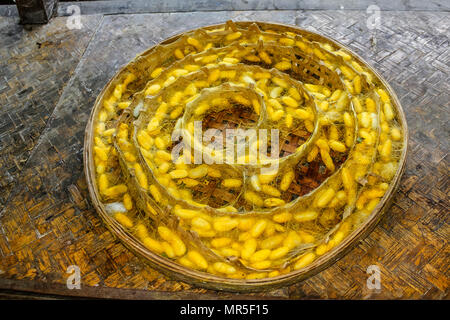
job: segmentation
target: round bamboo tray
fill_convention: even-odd
[[[345,239],[332,249],[318,258],[302,269],[270,278],[247,280],[226,278],[184,267],[167,258],[154,253],[148,249],[133,235],[107,213],[105,207],[101,201],[97,186],[93,152],[93,142],[94,124],[105,97],[111,94],[115,85],[129,72],[143,69],[148,65],[145,57],[157,51],[158,45],[150,48],[139,55],[118,71],[116,75],[107,83],[95,101],[85,132],[84,157],[84,167],[90,195],[93,204],[98,213],[112,234],[122,241],[125,246],[140,256],[153,267],[162,273],[172,278],[210,289],[246,292],[251,292],[274,289],[301,281],[325,269],[334,263],[348,252],[361,240],[369,234],[380,220],[383,214],[389,209],[393,196],[399,185],[401,177],[404,171],[408,142],[408,131],[405,116],[399,101],[395,93],[386,81],[367,63],[358,55],[344,45],[332,39],[306,30],[291,26],[264,22],[235,22],[236,27],[247,28],[254,23],[263,28],[306,35],[313,40],[331,44],[337,47],[343,48],[352,54],[354,59],[372,72],[385,87],[391,97],[391,101],[397,112],[398,120],[403,132],[403,146],[398,164],[398,168],[384,196],[369,216],[357,229],[352,231]],[[184,34],[180,33],[160,43],[164,45],[174,42]],[[202,29],[215,29],[224,25],[223,24],[204,27]]]

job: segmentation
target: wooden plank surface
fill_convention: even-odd
[[[251,297],[356,299],[361,298],[425,298],[448,299],[449,252],[448,199],[449,189],[448,122],[450,63],[448,30],[450,23],[447,12],[382,12],[380,30],[368,30],[366,24],[368,14],[364,11],[340,11],[307,11],[203,12],[99,16],[82,16],[82,29],[69,30],[66,25],[67,18],[55,18],[49,25],[28,30],[16,25],[17,19],[0,17],[2,76],[0,80],[0,172],[2,208],[0,215],[0,287],[5,291],[44,293],[55,295],[99,297],[169,299],[176,297],[204,298],[211,297],[231,298],[248,296],[206,290],[168,279],[152,269],[130,252],[108,232],[91,206],[82,169],[82,151],[84,127],[97,94],[118,68],[144,49],[180,31],[231,19],[271,21],[296,25],[331,36],[351,47],[379,70],[396,91],[405,110],[410,130],[410,150],[405,174],[392,206],[372,234],[336,264],[304,282],[279,290],[250,295]],[[83,289],[71,294],[65,286],[68,275],[65,270],[71,265],[80,266]],[[381,290],[371,290],[366,286],[367,268],[376,264],[381,270]]]

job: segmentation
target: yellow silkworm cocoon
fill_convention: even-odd
[[[167,242],[162,242],[161,245],[162,248],[164,253],[170,258],[175,258],[175,254],[174,250],[171,245]]]
[[[295,42],[293,39],[289,38],[282,38],[279,40],[280,44],[281,44],[285,46],[292,46],[296,43]]]
[[[184,54],[182,52],[178,47],[176,50],[175,48],[174,55],[177,59],[182,59],[184,58]]]
[[[284,111],[282,110],[279,110],[275,111],[271,113],[270,112],[270,117],[272,121],[276,121],[275,122],[280,120],[284,115]]]
[[[226,188],[239,188],[242,184],[242,180],[240,179],[235,179],[231,178],[229,179],[225,179],[222,181],[222,185]]]
[[[384,109],[383,107],[385,118],[386,116],[386,120],[390,121],[394,119],[394,113],[391,104],[389,102],[385,102],[387,103],[384,103]]]
[[[233,79],[236,77],[236,70],[228,70],[226,71],[221,71],[220,74],[220,78]]]
[[[274,99],[269,99],[268,102],[269,106],[273,107],[275,109],[283,109],[283,107],[279,102],[278,100]]]
[[[114,216],[115,219],[122,225],[127,228],[131,228],[133,227],[133,223],[131,219],[124,214],[122,213],[115,213]]]
[[[358,114],[362,112],[363,110],[360,99],[357,97],[353,97],[352,100],[353,105],[355,110]]]
[[[317,93],[321,91],[321,87],[320,85],[308,84],[304,84],[304,86],[308,91],[313,92],[317,92]]]
[[[288,94],[293,98],[298,101],[302,100],[301,99],[301,96],[297,89],[294,87],[290,87],[288,90]]]
[[[300,231],[298,232],[302,240],[302,242],[307,243],[313,243],[315,241],[315,237],[312,235],[306,232]]]
[[[319,148],[316,146],[314,146],[308,154],[307,157],[307,162],[311,162],[315,159],[319,152]]]
[[[341,170],[341,176],[344,188],[347,190],[353,189],[354,181],[350,171],[345,167],[344,166]]]
[[[260,58],[254,55],[248,55],[244,57],[247,61],[254,62],[260,62]]]
[[[149,237],[146,237],[142,239],[144,246],[153,251],[157,253],[161,253],[164,252],[164,249],[160,242]]]
[[[144,130],[140,130],[137,135],[137,139],[141,147],[142,147],[147,150],[149,150],[152,146],[154,142],[153,138]]]
[[[166,161],[170,161],[172,160],[171,155],[169,152],[162,150],[157,150],[155,154],[156,156],[162,160]],[[156,138],[155,140],[155,146],[156,144]]]
[[[312,115],[305,109],[296,109],[295,112],[295,116],[302,120],[306,120],[311,118]]]
[[[216,231],[222,232],[226,232],[231,230],[237,227],[238,223],[239,223],[237,219],[233,219],[229,217],[225,216],[223,217],[218,217],[214,219],[214,221],[213,226]]]
[[[332,188],[328,188],[327,190],[321,193],[319,198],[317,200],[316,206],[320,208],[323,208],[331,201],[335,194],[335,190]]]
[[[189,73],[189,71],[184,69],[175,69],[175,70],[171,72],[171,76],[172,75],[177,78],[181,76],[185,75]]]
[[[389,103],[390,101],[389,95],[387,94],[385,90],[380,88],[380,89],[377,90],[378,93],[383,103]]]
[[[328,170],[333,171],[335,170],[335,166],[331,157],[327,151],[323,149],[320,149],[320,152],[321,158],[323,162],[327,168]]]
[[[319,108],[323,111],[327,111],[329,107],[329,103],[326,101],[320,101],[322,102],[318,102],[318,104]]]
[[[255,252],[250,256],[249,261],[252,263],[254,263],[266,260],[270,255],[271,254],[271,250],[267,249],[263,249]]]
[[[136,233],[137,235],[141,240],[149,236],[148,234],[148,230],[147,230],[146,226],[141,223],[139,223],[136,227]]]
[[[400,129],[394,127],[394,128],[391,129],[391,136],[394,141],[398,141],[401,140],[402,136],[402,134],[400,130]]]
[[[285,90],[281,87],[276,87],[271,90],[270,91],[269,96],[274,99],[278,98],[283,90]],[[273,107],[280,109],[281,107],[281,105],[275,99],[275,102],[273,102],[277,104],[277,105]],[[269,103],[271,103],[270,100]]]
[[[248,238],[244,243],[242,247],[241,253],[241,257],[246,260],[249,260],[251,256],[255,253],[257,247],[257,243],[256,239],[252,238]]]
[[[330,97],[329,100],[332,101],[337,101],[340,97],[342,95],[343,91],[339,89],[337,89],[337,91],[336,89]]]
[[[354,93],[356,94],[360,94],[362,89],[361,81],[361,77],[359,75],[355,77],[353,81]]]
[[[285,118],[285,123],[287,128],[291,128],[293,124],[293,116],[291,114],[287,114]]]
[[[120,102],[118,103],[118,107],[121,109],[125,109],[129,107],[131,105],[131,101],[127,101],[125,102]]]
[[[233,41],[240,38],[242,34],[242,33],[238,31],[227,35],[226,38],[227,41]]]
[[[264,202],[262,198],[254,192],[250,191],[249,191],[244,194],[244,196],[245,200],[250,203],[256,206],[261,207],[264,205]]]
[[[199,41],[197,39],[190,37],[189,36],[186,40],[188,44],[189,44],[195,47],[197,50],[202,51],[203,48]]]
[[[158,77],[162,72],[163,70],[164,69],[160,67],[155,69],[154,69],[151,74],[151,77],[154,78]]]
[[[281,199],[277,198],[268,198],[264,200],[264,206],[269,207],[273,207],[280,206],[285,204],[285,201]]]
[[[279,70],[283,71],[291,69],[291,67],[292,67],[290,62],[288,61],[281,61],[277,63],[276,63],[274,67]]]
[[[104,190],[103,194],[108,197],[116,197],[126,192],[127,192],[128,188],[125,184],[121,184],[114,186]]]
[[[362,138],[364,139],[364,143],[368,145],[373,145],[374,141],[373,137],[372,136],[368,131],[361,129],[359,133]]]
[[[188,268],[192,269],[196,269],[197,267],[191,260],[186,257],[188,256],[179,258],[177,262],[182,265]]]
[[[211,240],[211,245],[216,248],[220,248],[231,245],[232,239],[227,237],[222,237],[220,238],[216,238]]]
[[[366,208],[366,210],[370,212],[373,211],[378,204],[380,200],[379,198],[374,198],[376,199],[371,199],[367,205]]]
[[[281,99],[282,102],[286,105],[293,108],[297,108],[299,105],[297,101],[293,98],[289,96],[283,96]]]
[[[170,175],[172,179],[179,179],[184,178],[188,176],[188,174],[187,170],[179,169],[177,169],[172,171],[168,174]]]
[[[103,162],[99,163],[96,167],[96,173],[99,174],[103,174],[105,172],[106,166],[105,162]],[[95,162],[98,163],[98,161]]]
[[[279,223],[285,223],[291,221],[293,215],[291,213],[287,212],[281,212],[283,213],[275,214],[272,219],[276,222]]]
[[[268,224],[267,220],[263,219],[261,219],[256,222],[250,230],[250,235],[254,238],[256,238],[260,236],[264,231]]]
[[[313,252],[310,252],[300,257],[294,265],[294,270],[298,270],[305,267],[310,264],[315,260],[316,256]]]
[[[287,81],[281,78],[275,77],[271,79],[272,82],[278,86],[283,88],[286,89],[287,89],[289,85]]]
[[[341,142],[334,140],[330,140],[329,143],[330,148],[338,152],[345,152],[346,150],[346,146]]]
[[[274,187],[269,185],[261,185],[261,191],[266,194],[275,197],[280,197],[281,195],[280,191]]]
[[[198,251],[192,250],[187,253],[187,258],[191,261],[200,269],[206,269],[208,268],[208,264],[206,260]]]
[[[117,84],[113,93],[114,96],[118,99],[120,99],[122,97],[123,87],[121,84]]]
[[[251,102],[247,99],[242,96],[243,95],[235,95],[237,96],[233,96],[233,100],[240,104],[244,105],[245,106],[250,106],[251,104]]]
[[[151,194],[157,203],[161,202],[162,198],[162,196],[160,192],[156,186],[152,184],[149,188],[150,194]]]
[[[374,100],[372,98],[368,97],[365,102],[366,102],[366,110],[369,112],[376,112],[376,104]]]
[[[195,168],[191,169],[190,169],[188,174],[189,178],[196,179],[202,178],[208,174],[208,166],[204,165],[201,165]]]
[[[197,216],[200,213],[196,210],[188,209],[181,208],[180,206],[175,206],[174,210],[173,210],[175,215],[179,216],[180,218],[187,219],[191,219]]]
[[[99,178],[99,183],[98,181],[99,187],[99,189],[101,193],[103,193],[108,189],[108,185],[109,185],[108,179],[106,174],[101,174]]]
[[[265,261],[260,261],[252,263],[251,266],[252,268],[260,270],[269,268],[271,265],[271,261],[267,260],[263,260]]]
[[[298,222],[305,222],[315,220],[318,216],[319,213],[316,211],[310,210],[306,210],[308,211],[301,212],[294,214],[294,219]]]
[[[349,112],[345,112],[343,116],[344,123],[346,127],[352,128],[354,125],[353,119]]]
[[[162,87],[158,84],[154,84],[150,86],[146,89],[145,94],[146,95],[155,95],[161,88]]]
[[[200,217],[194,217],[191,222],[191,224],[194,228],[198,229],[207,230],[211,229],[211,227],[210,223],[206,220]]]
[[[295,231],[291,230],[283,241],[283,246],[287,247],[290,250],[296,247],[302,243],[302,240],[300,236]]]
[[[339,98],[336,103],[336,108],[338,111],[342,111],[343,110],[347,107],[349,102],[349,98],[346,92],[344,91]]]
[[[102,148],[97,146],[93,146],[95,147],[93,148],[96,156],[103,161],[107,161],[108,159],[109,148]]]
[[[259,115],[260,113],[261,106],[258,100],[257,99],[253,99],[252,102],[252,103],[255,113]]]
[[[112,129],[105,130],[102,135],[105,137],[109,137],[113,135],[114,134],[116,130],[114,128],[110,128]]]
[[[371,118],[369,113],[367,112],[362,112],[360,115],[360,123],[363,128],[369,128],[371,125]]]
[[[328,129],[329,140],[339,140],[339,132],[335,125],[330,125]]]
[[[220,74],[220,70],[219,69],[216,69],[212,70],[209,74],[208,78],[208,82],[212,83],[219,79]]]
[[[382,148],[380,152],[381,156],[384,160],[389,160],[391,156],[392,146],[392,142],[389,138],[382,146]]]
[[[383,196],[385,192],[386,191],[379,189],[376,188],[368,190],[365,192],[365,196],[369,199],[379,198]]]
[[[134,169],[135,174],[140,186],[144,189],[147,189],[148,187],[147,176],[145,175],[141,166],[139,163],[135,163],[133,167]]]
[[[269,257],[270,260],[277,260],[282,258],[289,252],[289,248],[285,246],[283,246],[273,250],[272,251]]]
[[[351,68],[344,65],[341,65],[340,68],[341,71],[344,76],[350,80],[352,80],[355,76],[355,74],[353,70],[351,70]]]
[[[283,191],[287,191],[293,180],[295,176],[295,172],[292,170],[290,170],[284,174],[281,180],[280,185],[280,189]],[[278,197],[281,195],[275,195],[274,196]]]
[[[186,251],[186,247],[184,243],[179,237],[178,235],[168,228],[164,226],[159,226],[158,228],[158,232],[161,238],[169,243],[172,247],[174,251],[175,255],[180,256],[184,255]]]
[[[272,173],[260,174],[258,175],[258,179],[261,184],[268,184],[274,180],[277,175],[278,172],[274,172]]]
[[[272,65],[272,61],[269,56],[265,51],[260,51],[258,55],[259,55],[259,56],[265,63],[270,65],[271,63]]]
[[[326,57],[319,48],[315,48],[314,47],[313,52],[318,58],[322,60],[326,60]]]
[[[285,236],[281,234],[273,236],[272,236],[265,239],[260,242],[260,248],[263,249],[272,249],[275,247],[279,246],[282,242],[284,240]]]
[[[236,272],[236,269],[232,266],[229,264],[222,262],[215,262],[213,265],[214,270],[215,270],[220,273],[227,274],[232,274]]]
[[[98,121],[104,122],[106,121],[108,117],[108,113],[104,110],[102,109],[99,113],[98,119],[100,120]]]

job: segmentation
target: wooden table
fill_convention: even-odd
[[[17,25],[17,18],[0,17],[0,204],[0,297],[60,298],[64,296],[167,299],[188,298],[336,298],[340,299],[421,298],[448,299],[449,253],[448,197],[449,193],[448,117],[450,84],[449,12],[382,12],[380,29],[367,30],[366,21],[369,15],[364,11],[272,11],[266,10],[143,14],[95,15],[82,16],[82,29],[68,29],[66,17],[57,17],[47,25],[27,27]],[[333,37],[354,49],[382,73],[397,93],[404,107],[410,130],[410,152],[399,192],[395,196],[394,203],[375,230],[345,257],[321,273],[301,283],[274,291],[250,295],[217,292],[198,288],[168,279],[152,269],[129,251],[109,233],[91,206],[83,173],[82,152],[85,125],[96,96],[118,68],[144,49],[180,31],[225,21],[229,19],[270,21],[297,25]],[[367,267],[376,264],[381,270],[381,290],[371,290],[366,285]],[[67,267],[77,265],[81,271],[82,283],[81,290],[66,288]]]

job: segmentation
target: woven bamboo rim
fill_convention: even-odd
[[[97,190],[95,175],[95,168],[93,160],[93,131],[94,121],[101,107],[100,103],[106,94],[110,94],[112,86],[125,72],[130,69],[132,64],[153,51],[157,45],[146,50],[118,71],[114,77],[107,83],[96,99],[85,130],[84,153],[84,168],[90,196],[95,209],[114,236],[121,240],[124,245],[142,258],[154,268],[173,279],[184,281],[191,284],[211,289],[244,292],[254,292],[274,289],[301,281],[314,275],[333,264],[347,253],[371,232],[389,208],[395,193],[399,186],[401,177],[405,169],[406,158],[408,149],[408,131],[406,118],[398,98],[393,90],[383,77],[358,55],[349,48],[341,43],[325,36],[293,26],[264,22],[250,21],[248,22],[235,22],[236,26],[246,28],[255,23],[259,26],[277,31],[288,31],[303,34],[314,40],[333,44],[350,52],[356,60],[372,72],[385,87],[389,94],[397,111],[399,120],[403,133],[403,148],[399,160],[397,172],[393,178],[386,193],[367,219],[347,236],[342,242],[304,268],[285,274],[269,278],[247,280],[243,279],[233,279],[225,278],[187,268],[180,265],[171,260],[155,254],[142,245],[140,241],[122,227],[119,223],[106,213],[104,205],[99,201],[100,197]],[[168,44],[178,39],[184,32],[171,37],[159,44]],[[217,24],[204,27],[202,29],[213,29],[218,28],[224,24]]]

